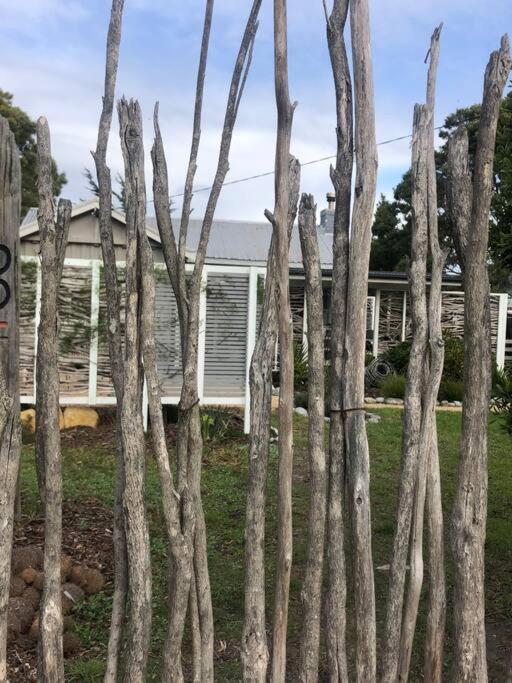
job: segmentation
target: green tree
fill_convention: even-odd
[[[13,95],[0,89],[0,114],[8,121],[20,151],[22,176],[22,217],[27,213],[28,209],[38,205],[37,178],[37,160],[36,123],[22,110],[13,104]],[[67,182],[65,174],[58,171],[57,164],[53,160],[53,187],[55,196],[59,196],[62,188]]]
[[[489,251],[491,285],[496,288],[512,288],[510,274],[512,270],[512,91],[503,100],[498,126],[494,164],[495,184],[491,209]],[[373,228],[374,240],[372,247],[371,266],[374,270],[401,270],[410,252],[411,198],[411,175],[409,169],[394,190],[394,201],[390,202],[382,198],[377,207]],[[459,109],[447,117],[438,135],[444,142],[436,154],[436,161],[439,213],[438,215],[440,236],[449,253],[446,268],[457,271],[458,265],[452,239],[452,230],[446,210],[446,184],[447,140],[459,125],[465,124],[468,130],[470,163],[472,164],[476,149],[480,112],[480,105],[474,105]]]
[[[118,206],[112,208],[119,208],[122,212],[126,213],[126,203],[125,182],[123,177],[119,172],[114,179],[118,186],[118,190],[112,190],[112,196],[118,201]],[[83,174],[87,182],[87,186],[90,192],[97,197],[99,196],[99,188],[95,177],[90,169],[86,167],[83,172]]]
[[[373,231],[373,239],[370,260],[370,269],[380,271],[397,271],[404,270],[406,263],[406,256],[410,251],[410,228],[408,223],[402,223],[400,216],[400,207],[398,201],[389,201],[382,193],[375,212]]]

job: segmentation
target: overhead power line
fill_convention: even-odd
[[[223,187],[242,183],[274,175],[274,170],[228,181],[223,183]],[[301,163],[300,166],[304,167],[332,160],[336,158],[336,155],[330,155]],[[412,138],[412,134],[405,135],[381,141],[376,144],[381,146]],[[213,186],[208,186],[194,189],[194,194],[211,190]],[[178,198],[184,196],[183,191],[182,193],[172,194],[171,199]],[[439,130],[444,126],[439,126],[434,129]]]

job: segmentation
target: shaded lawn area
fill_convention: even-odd
[[[246,441],[241,439],[206,444],[203,473],[203,497],[208,531],[209,561],[216,630],[216,681],[241,681],[238,645],[243,617],[243,567],[246,477]],[[490,421],[489,457],[489,510],[486,551],[488,637],[490,662],[490,681],[506,681],[506,661],[511,659],[512,641],[512,539],[511,535],[512,491],[512,441],[495,418]],[[401,441],[401,410],[380,409],[381,423],[368,425],[371,460],[371,481],[374,567],[387,564],[393,535],[396,493]],[[289,633],[290,680],[295,680],[301,617],[300,591],[305,553],[308,499],[307,440],[307,418],[295,417],[294,520],[294,564],[292,574]],[[64,498],[69,502],[95,498],[110,507],[113,503],[114,444],[98,438],[98,447],[64,447]],[[153,626],[148,681],[159,680],[160,656],[166,629],[166,547],[157,474],[153,460],[149,457],[147,475],[147,500],[150,523],[153,570]],[[83,604],[77,616],[78,628],[86,653],[79,658],[68,660],[66,681],[102,681],[104,657],[108,633],[111,600],[108,592],[94,596]],[[439,412],[437,416],[446,529],[451,508],[455,483],[460,431],[460,413]],[[277,447],[271,445],[267,511],[267,598],[269,621],[272,613],[276,523],[276,489]],[[24,513],[29,517],[38,514],[32,447],[26,446],[23,453],[22,482]],[[421,671],[425,605],[424,589],[411,680],[422,680]],[[380,627],[384,615],[388,573],[376,570],[376,603]],[[348,624],[349,654],[353,646],[349,582]],[[445,664],[448,670],[450,659],[450,622],[448,625]],[[448,579],[451,584],[450,550],[447,537],[446,548]],[[451,597],[449,593],[449,622],[451,618]]]

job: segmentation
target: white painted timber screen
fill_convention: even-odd
[[[248,311],[249,276],[244,274],[228,274],[208,273],[206,290],[206,314],[204,396],[232,396],[243,395],[245,390]]]

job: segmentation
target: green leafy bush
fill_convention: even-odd
[[[395,345],[389,348],[380,356],[393,367],[397,374],[405,374],[407,370],[412,343],[410,340],[406,340]]]
[[[404,375],[398,374],[390,374],[383,381],[379,389],[379,393],[386,398],[399,398],[403,399],[405,395],[405,391],[406,379]]]
[[[463,383],[458,381],[452,380],[443,380],[440,386],[438,397],[440,401],[445,400],[451,402],[458,401],[462,402],[463,398]]]
[[[464,370],[464,347],[463,340],[453,335],[452,333],[445,331],[443,337],[445,344],[445,352],[443,374],[443,381],[463,382]]]
[[[493,402],[493,411],[504,416],[505,420],[505,429],[512,436],[512,368],[509,367],[502,370],[496,370],[494,374],[492,394]]]
[[[463,371],[464,349],[463,340],[456,337],[450,332],[445,330],[443,333],[443,337],[445,345],[445,354],[443,374],[443,381],[463,382]],[[396,373],[406,375],[412,343],[412,340],[406,340],[395,345],[386,350],[382,355],[383,360],[387,361],[394,369]]]
[[[300,391],[306,389],[308,380],[308,351],[298,342],[294,342],[294,387],[296,391]]]

